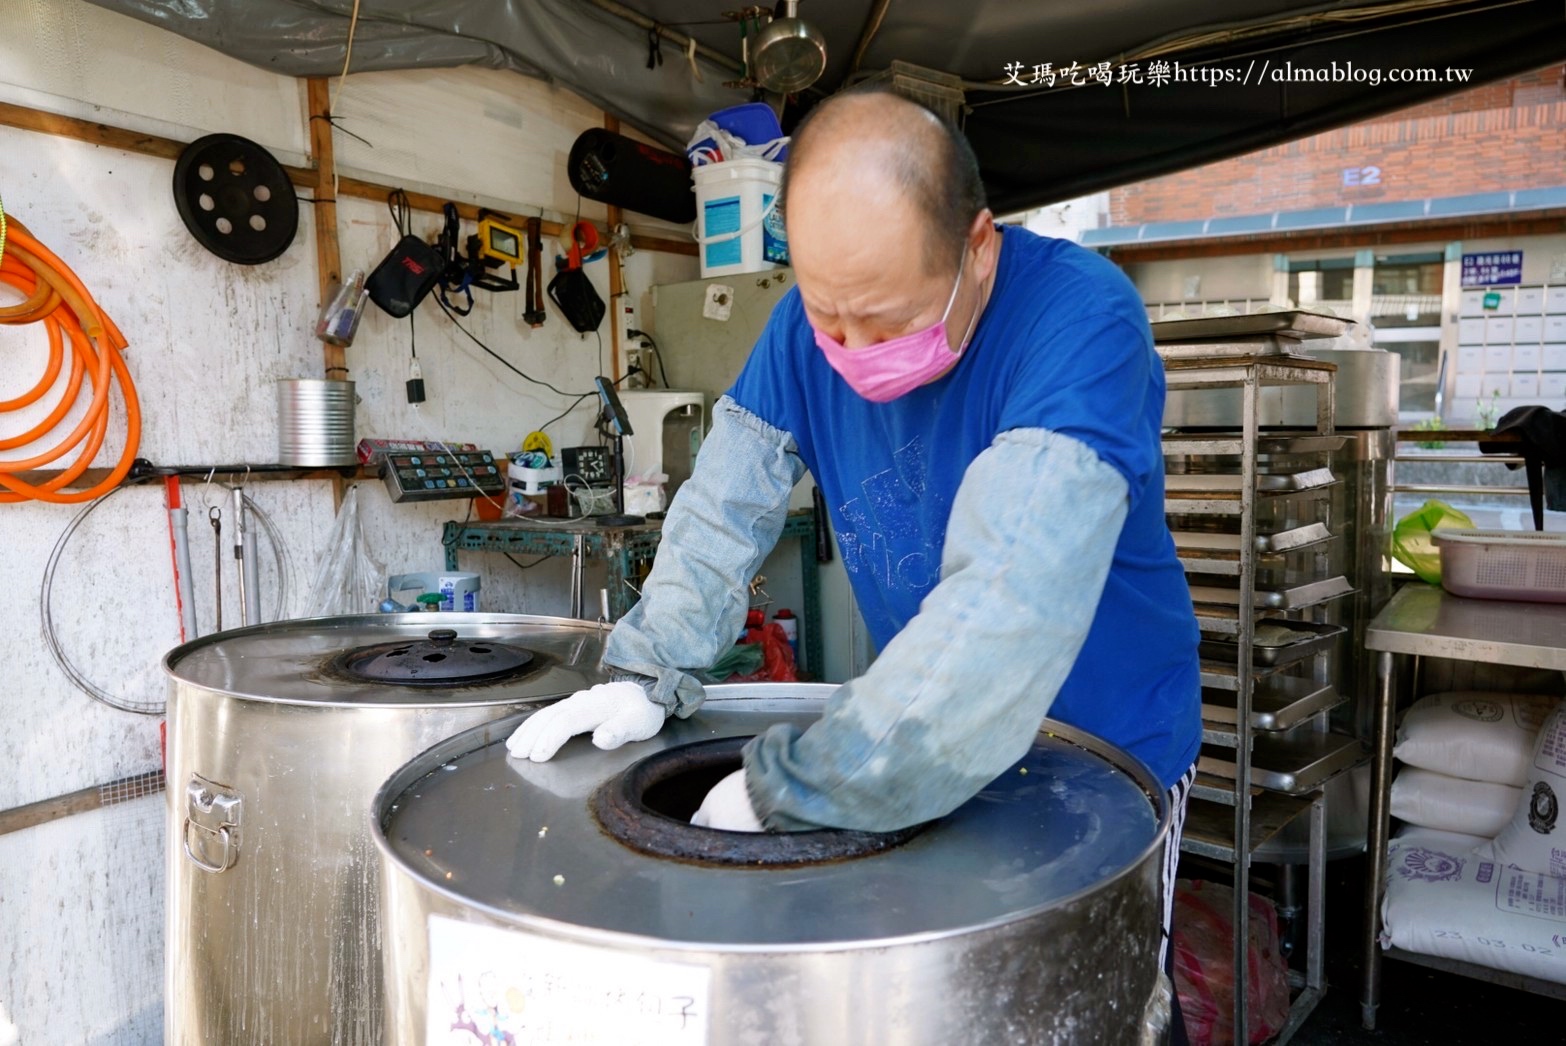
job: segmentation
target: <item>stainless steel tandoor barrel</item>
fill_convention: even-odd
[[[358,1044],[376,1046],[383,1042],[376,863],[368,826],[372,797],[389,774],[412,756],[451,735],[603,681],[599,668],[604,632],[589,623],[556,619],[477,613],[362,616],[298,620],[220,633],[178,647],[164,659],[168,675],[166,1043],[181,1046],[259,1044]]]
[[[525,714],[445,740],[392,775],[375,799],[371,830],[381,861],[388,1043],[442,1045],[465,1033],[487,1042],[739,1046],[895,1043],[904,1046],[968,1043],[1139,1043],[1159,989],[1160,857],[1170,818],[1163,793],[1137,760],[1061,723],[1045,722],[1026,757],[960,809],[936,822],[889,834],[826,831],[753,835],[696,828],[686,823],[709,787],[738,766],[744,740],[781,721],[806,726],[818,717],[833,686],[756,684],[710,687],[708,702],[688,720],[670,720],[656,738],[606,753],[577,737],[547,764],[511,759],[503,740]]]

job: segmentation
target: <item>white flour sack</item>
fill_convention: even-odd
[[[1398,728],[1394,756],[1404,764],[1460,778],[1520,786],[1526,779],[1536,736],[1545,721],[1561,702],[1557,696],[1466,691],[1428,695],[1411,705]]]
[[[1514,786],[1462,779],[1418,768],[1404,767],[1397,774],[1391,790],[1390,811],[1393,816],[1411,824],[1438,830],[1492,838],[1505,826],[1516,809],[1523,790]]]
[[[1511,819],[1488,849],[1481,849],[1481,855],[1503,864],[1535,872],[1566,876],[1566,828],[1561,825],[1561,802],[1566,793],[1566,708],[1554,712],[1539,733],[1519,802]]]
[[[1465,851],[1463,842],[1444,833],[1412,830],[1391,841],[1383,911],[1382,946],[1473,963],[1566,984],[1566,879],[1503,866]]]

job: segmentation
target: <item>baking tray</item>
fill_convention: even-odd
[[[1266,734],[1255,736],[1252,747],[1250,783],[1255,786],[1294,795],[1316,790],[1332,777],[1355,766],[1369,758],[1369,746],[1351,736],[1306,728],[1283,734]],[[1197,765],[1198,771],[1233,781],[1236,775],[1235,750],[1205,744],[1200,751]]]
[[[1238,556],[1241,548],[1241,534],[1211,531],[1171,531],[1178,552],[1183,555],[1202,556]],[[1305,548],[1329,539],[1333,536],[1324,523],[1308,524],[1269,534],[1255,536],[1255,551],[1262,555],[1279,554]]]
[[[1281,588],[1255,588],[1253,592],[1253,606],[1258,609],[1287,611],[1306,608],[1353,592],[1354,588],[1345,577],[1339,576]],[[1218,585],[1191,585],[1191,596],[1194,603],[1219,606],[1238,607],[1240,594],[1238,588]]]
[[[1351,321],[1334,315],[1303,310],[1282,310],[1227,316],[1211,316],[1154,322],[1150,324],[1156,346],[1163,350],[1170,343],[1198,340],[1232,342],[1237,339],[1271,334],[1291,340],[1339,337],[1350,329]]]
[[[1226,862],[1233,862],[1234,814],[1231,795],[1227,804],[1199,796],[1200,787],[1195,787],[1189,802],[1182,830],[1182,851]],[[1250,837],[1247,852],[1258,850],[1296,819],[1311,810],[1311,803],[1305,799],[1273,792],[1261,792],[1251,799]]]
[[[1304,677],[1289,675],[1275,675],[1255,679],[1253,687],[1251,722],[1254,729],[1269,731],[1286,730],[1322,712],[1342,704],[1345,699],[1331,684]],[[1204,688],[1202,694],[1202,717],[1205,722],[1226,726],[1231,733],[1238,720],[1236,693],[1232,690]]]
[[[1155,332],[1155,350],[1162,359],[1220,359],[1296,355],[1301,345],[1298,338],[1273,334],[1231,339],[1159,342]],[[1174,324],[1189,322],[1176,320],[1163,322]]]
[[[1212,472],[1208,473],[1178,473],[1165,475],[1165,491],[1172,494],[1238,494],[1242,489],[1243,476],[1237,473]],[[1293,492],[1308,490],[1328,485],[1336,480],[1329,468],[1310,468],[1291,471],[1257,473],[1257,490],[1262,493]]]
[[[1340,450],[1346,444],[1347,436],[1337,435],[1298,435],[1296,436],[1263,436],[1256,441],[1258,453],[1263,455],[1274,454],[1300,454]]]
[[[1243,450],[1243,435],[1239,433],[1195,433],[1167,430],[1161,434],[1165,457],[1207,457],[1220,456],[1237,457]],[[1337,451],[1346,443],[1348,437],[1339,435],[1311,435],[1265,436],[1254,440],[1258,455],[1304,454]]]
[[[1309,633],[1308,637],[1280,646],[1252,645],[1252,663],[1257,666],[1274,667],[1294,663],[1327,649],[1336,638],[1347,631],[1344,626],[1263,617],[1257,619],[1257,625],[1278,624],[1300,633]],[[1201,657],[1233,664],[1238,662],[1238,644],[1237,639],[1203,636],[1198,649]]]

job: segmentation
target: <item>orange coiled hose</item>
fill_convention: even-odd
[[[0,437],[0,451],[26,447],[47,435],[76,404],[84,377],[90,384],[92,398],[86,414],[70,433],[48,448],[26,458],[0,461],[0,504],[36,500],[58,503],[75,503],[93,500],[116,487],[130,471],[139,445],[142,419],[134,385],[121,354],[129,344],[110,318],[102,312],[74,273],[12,217],[7,215],[0,266],[0,280],[19,291],[26,298],[21,304],[0,308],[0,324],[42,323],[49,339],[50,353],[43,375],[34,386],[14,399],[0,400],[0,416],[37,402],[55,385],[64,365],[66,342],[71,348],[70,367],[63,396],[46,417],[20,435]],[[89,488],[60,493],[86,471],[102,444],[109,424],[111,375],[125,400],[128,432],[122,456],[106,478]],[[18,474],[43,467],[73,452],[77,452],[73,462],[43,484],[22,481]]]

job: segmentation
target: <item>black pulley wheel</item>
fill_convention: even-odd
[[[180,216],[195,239],[218,257],[230,262],[249,265],[261,264],[280,256],[292,242],[298,227],[298,198],[284,169],[264,148],[240,136],[220,133],[201,137],[187,146],[176,162],[173,178],[174,199]]]

